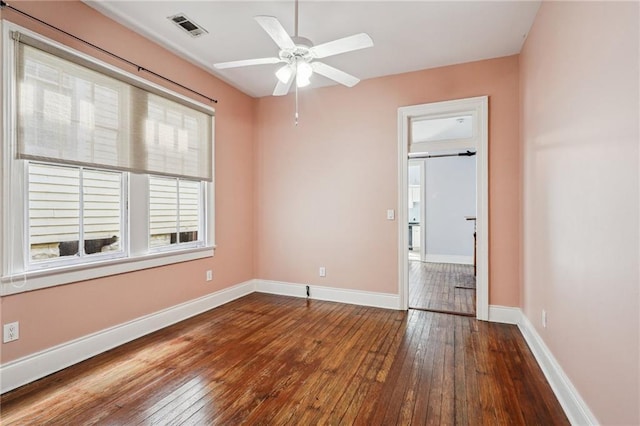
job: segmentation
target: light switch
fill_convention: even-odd
[[[387,212],[387,220],[394,220],[395,218],[395,213],[394,209],[388,209]]]

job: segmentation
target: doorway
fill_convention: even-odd
[[[415,307],[443,311],[461,312],[484,320],[488,320],[488,168],[488,97],[480,97],[404,107],[398,109],[399,136],[398,225],[399,294],[403,308]],[[439,204],[434,194],[441,194],[442,188],[432,188],[435,192],[428,195],[428,185],[424,184],[430,174],[461,161],[473,161],[475,199],[470,208],[467,202],[466,213],[450,213],[444,202]],[[444,228],[426,220],[429,214],[434,218],[441,216],[450,221],[457,222],[457,231],[449,235],[437,235]],[[468,243],[465,249],[457,252],[449,246],[462,238]],[[418,291],[410,291],[410,278],[426,283]],[[449,204],[461,203],[462,194],[449,193]],[[416,306],[417,297],[428,297],[430,306]],[[452,183],[452,176],[441,176],[446,187]],[[416,209],[416,201],[424,200],[420,209]],[[421,185],[416,185],[416,176],[420,176]]]
[[[408,166],[408,212],[409,308],[471,316],[475,317],[475,280],[474,263],[476,203],[476,153],[474,148],[462,151],[435,151],[418,155],[411,153]],[[464,118],[454,117],[446,127],[454,130],[463,124]]]

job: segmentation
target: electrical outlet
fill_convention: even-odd
[[[207,270],[206,273],[206,281],[212,281],[213,277],[213,273],[212,270]]]
[[[326,268],[324,267],[320,267],[319,270],[319,276],[321,277],[325,277],[326,275]]]
[[[545,309],[543,309],[542,312],[542,324],[543,328],[546,328],[547,326],[547,313]]]
[[[4,325],[3,330],[3,343],[11,342],[19,339],[19,322],[9,323]]]

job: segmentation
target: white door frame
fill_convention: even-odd
[[[427,116],[460,113],[473,113],[475,124],[474,137],[477,138],[476,189],[476,213],[477,217],[476,228],[477,247],[476,260],[476,318],[482,320],[488,320],[489,307],[488,294],[489,284],[488,261],[489,257],[488,242],[488,96],[477,97],[448,101],[402,107],[398,108],[398,274],[400,305],[401,309],[408,310],[409,283],[408,276],[408,204],[407,194],[408,190],[408,163],[409,145],[411,134],[410,121],[414,118],[421,118]]]
[[[409,168],[409,162],[413,162],[413,164],[420,167],[420,193],[421,205],[420,214],[418,221],[420,224],[420,261],[425,261],[426,257],[426,205],[423,200],[426,200],[426,159],[410,159],[408,163]],[[408,219],[408,213],[407,215],[407,221]]]

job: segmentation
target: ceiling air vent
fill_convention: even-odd
[[[193,37],[197,37],[208,33],[208,31],[202,27],[197,24],[192,20],[185,15],[181,13],[181,14],[174,15],[167,18],[188,33]]]

